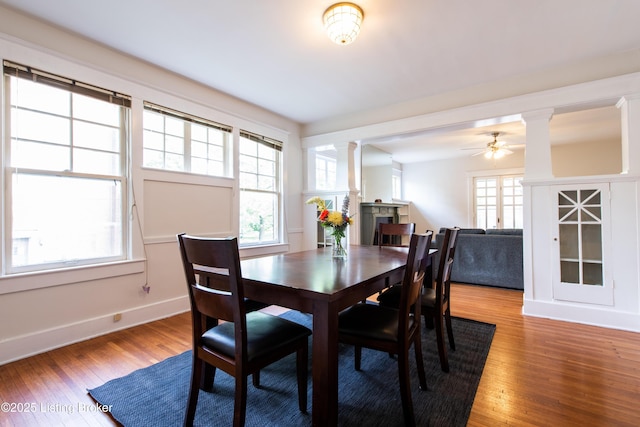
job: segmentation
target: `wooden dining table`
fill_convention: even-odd
[[[338,413],[338,315],[340,311],[363,300],[388,286],[402,281],[408,248],[353,245],[348,247],[347,259],[332,259],[331,248],[326,248],[244,260],[241,265],[246,297],[258,301],[281,306],[312,314],[313,318],[312,351],[312,420],[314,426],[328,426],[337,425]],[[432,275],[430,267],[424,283],[431,283]]]
[[[347,259],[332,258],[331,248],[326,248],[241,260],[245,297],[263,303],[276,305],[312,314],[312,422],[314,426],[337,426],[338,414],[338,314],[346,308],[363,300],[388,286],[402,281],[409,248],[402,247],[353,245],[348,247]],[[432,269],[430,264],[424,282],[432,283]]]

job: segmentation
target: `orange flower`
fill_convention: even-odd
[[[329,216],[329,211],[326,209],[324,209],[321,213],[319,217],[319,220],[322,221],[327,218],[328,214]]]

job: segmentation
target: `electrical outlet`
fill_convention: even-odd
[[[122,318],[122,314],[120,313],[116,313],[115,315],[114,313],[113,320],[115,322],[119,322]]]

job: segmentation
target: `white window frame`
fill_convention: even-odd
[[[224,177],[232,177],[232,126],[223,124],[207,119],[159,105],[148,101],[143,101],[143,167],[149,169]],[[154,114],[162,117],[166,125],[166,120],[176,120],[182,123],[182,134],[180,138],[168,133],[166,127],[161,131],[149,129],[145,123],[144,116],[148,114]],[[193,140],[192,129],[193,125],[203,126],[211,130],[221,132],[223,140],[221,145],[208,141]],[[217,174],[210,169],[205,172],[195,171],[192,163],[195,158],[203,159],[210,163],[220,163],[222,172]],[[150,147],[146,136],[150,134],[162,135],[163,143],[161,148]],[[167,163],[167,156],[172,154],[182,156],[182,167],[178,168],[169,167]],[[162,166],[155,166],[148,163],[147,152],[158,152],[162,157]],[[205,143],[207,151],[207,157],[196,155],[192,149],[194,143]],[[172,151],[168,147],[167,138],[182,139],[178,152]],[[209,151],[214,149],[220,146],[221,156],[209,156]]]
[[[2,189],[3,210],[4,214],[2,224],[4,239],[0,277],[22,273],[63,270],[80,266],[99,266],[129,259],[130,255],[128,210],[129,176],[127,159],[130,139],[131,100],[128,96],[22,65],[4,61],[3,80],[4,95],[3,100],[5,116],[5,151],[3,156],[4,182]],[[14,265],[13,254],[13,232],[14,220],[13,216],[14,178],[19,175],[25,178],[43,176],[83,181],[88,180],[119,183],[120,196],[117,201],[120,208],[118,213],[119,217],[120,239],[118,254],[80,258],[53,260],[37,263],[33,262],[21,265]],[[49,167],[38,168],[34,165],[30,168],[12,166],[12,116],[14,109],[11,105],[11,80],[15,78],[23,78],[57,87],[69,93],[71,103],[74,98],[71,94],[79,94],[120,106],[118,131],[119,135],[117,152],[83,145],[76,147],[73,137],[74,128],[71,123],[93,123],[72,112],[63,115],[37,110],[32,111],[44,117],[48,116],[68,119],[70,125],[68,138],[61,145],[37,139],[32,142],[68,151],[70,169],[60,170]],[[90,155],[117,154],[118,174],[111,174],[75,169],[72,156],[79,150]],[[105,127],[112,127],[101,123],[96,124]]]
[[[243,138],[268,147],[274,149],[275,153],[274,175],[265,175],[274,178],[275,182],[274,188],[271,190],[253,187],[243,187],[241,175],[245,173],[255,174],[257,182],[261,175],[258,169],[257,173],[247,171],[243,171],[242,162],[239,161],[238,171],[239,201],[239,246],[243,248],[279,244],[283,242],[283,184],[282,179],[283,173],[282,169],[283,159],[283,143],[278,140],[245,130],[240,130],[240,136],[238,145],[239,159],[243,156],[242,151]],[[274,239],[255,241],[247,241],[243,239],[242,231],[242,192],[258,194],[265,194],[275,196],[275,214],[273,219],[274,235]],[[255,162],[259,163],[259,157],[257,157]]]

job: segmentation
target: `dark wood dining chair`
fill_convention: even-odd
[[[415,223],[380,223],[377,232],[377,242],[379,246],[407,246],[411,236],[415,231]],[[404,243],[403,238],[406,239]]]
[[[421,298],[421,309],[426,326],[433,323],[435,329],[437,346],[442,370],[449,373],[449,367],[447,351],[444,341],[444,330],[446,325],[447,334],[450,348],[455,352],[455,344],[452,327],[450,307],[450,280],[459,227],[445,229],[442,241],[439,245],[440,255],[438,269],[434,287],[425,286]],[[381,306],[398,307],[400,300],[400,288],[396,286],[390,288],[378,296],[378,301]],[[445,267],[450,264],[448,268]]]
[[[405,425],[410,426],[415,425],[413,406],[411,394],[409,368],[409,354],[412,343],[413,344],[418,372],[420,388],[425,391],[427,387],[421,346],[420,293],[425,275],[426,265],[432,234],[413,234],[411,238],[403,282],[401,286],[400,303],[399,309],[372,304],[358,303],[339,314],[339,342],[355,345],[355,369],[360,371],[362,347],[368,348],[397,355],[401,399]]]
[[[306,327],[279,317],[257,311],[246,313],[237,238],[220,239],[196,237],[180,234],[178,238],[188,289],[192,316],[193,354],[191,382],[184,422],[185,427],[193,425],[200,388],[209,392],[212,388],[217,367],[235,378],[235,396],[233,420],[233,427],[243,426],[245,422],[247,395],[247,376],[253,375],[253,386],[260,387],[260,369],[290,354],[296,354],[299,411],[306,412],[307,401],[308,341],[311,331]],[[198,284],[194,270],[204,268],[219,274],[218,281],[226,276],[229,292],[211,288]]]

